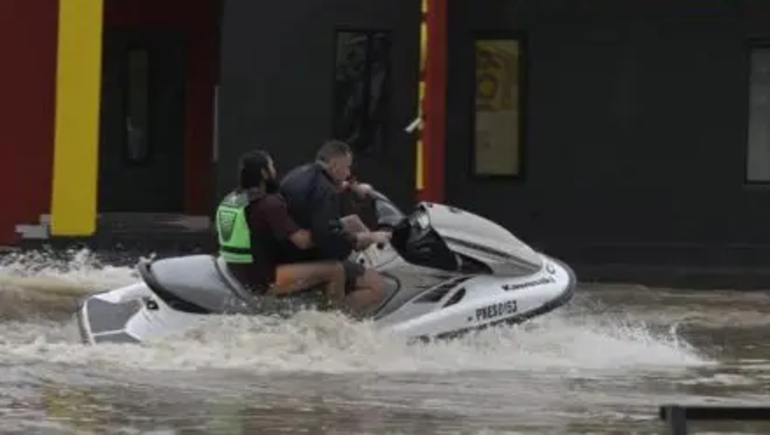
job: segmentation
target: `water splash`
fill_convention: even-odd
[[[134,281],[139,277],[132,267],[123,267],[110,264],[89,250],[73,250],[60,252],[51,250],[4,253],[0,258],[0,319],[4,321],[15,320],[31,320],[36,321],[67,318],[74,312],[77,299],[93,291],[120,286]],[[134,265],[140,260],[129,260],[129,264]]]
[[[153,257],[141,257],[133,261],[129,260],[130,267],[118,266],[107,263],[95,253],[87,249],[76,250],[58,251],[50,250],[15,252],[4,254],[0,259],[0,276],[47,278],[80,285],[87,287],[99,286],[108,288],[126,284],[138,280],[138,275],[132,268],[139,262]]]
[[[338,315],[308,311],[283,321],[262,317],[212,317],[199,328],[190,332],[181,340],[142,345],[102,345],[90,347],[79,344],[74,322],[69,319],[74,310],[73,301],[61,308],[67,316],[66,323],[39,315],[50,308],[50,301],[38,300],[30,313],[36,320],[6,322],[0,326],[0,360],[44,361],[78,365],[98,364],[116,368],[151,370],[242,369],[252,372],[288,372],[307,371],[333,373],[352,372],[448,372],[465,371],[632,370],[660,367],[680,367],[707,364],[708,360],[680,338],[676,329],[658,332],[644,323],[604,313],[589,301],[578,302],[565,309],[515,328],[487,330],[455,341],[415,345],[377,330],[368,324],[352,322]],[[38,253],[19,255],[0,261],[0,272],[28,276],[45,276],[77,283],[94,283],[106,287],[126,284],[137,279],[132,268],[112,266],[102,263],[92,252],[80,251],[50,261],[51,257]]]

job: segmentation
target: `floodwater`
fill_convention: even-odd
[[[182,341],[145,346],[132,345],[88,347],[80,344],[72,314],[78,292],[130,282],[135,278],[130,268],[98,265],[86,251],[58,263],[41,255],[7,256],[0,265],[0,367],[0,433],[194,434],[199,433],[246,434],[306,433],[311,434],[548,434],[574,433],[663,434],[666,430],[657,418],[657,405],[674,402],[695,403],[770,404],[770,317],[766,292],[696,292],[684,290],[656,290],[630,286],[584,286],[569,307],[517,328],[489,331],[454,342],[412,346],[366,327],[328,314],[305,312],[279,325],[260,319],[216,319]],[[770,433],[770,425],[730,423],[692,425],[701,433]],[[37,277],[14,281],[7,277],[19,275]]]

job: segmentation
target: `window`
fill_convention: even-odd
[[[748,140],[746,158],[746,177],[749,183],[770,183],[770,46],[767,47],[755,47],[750,50],[749,105]]]
[[[509,39],[476,39],[475,44],[475,106],[473,119],[474,129],[474,141],[472,161],[474,175],[488,177],[516,177],[522,174],[522,102],[523,56],[521,40]]]
[[[127,52],[126,77],[126,115],[125,119],[126,125],[126,135],[125,139],[126,153],[130,161],[134,163],[141,163],[147,159],[150,151],[149,136],[149,52],[145,49],[132,49]]]
[[[336,49],[333,132],[336,139],[346,141],[357,153],[365,153],[382,149],[388,142],[390,107],[392,93],[391,86],[391,36],[389,32],[377,31],[339,31],[336,36]]]

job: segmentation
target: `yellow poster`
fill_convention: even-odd
[[[517,175],[520,170],[520,125],[519,114],[520,70],[520,43],[516,40],[484,40],[476,42],[476,87],[475,104],[476,108],[475,125],[475,170],[478,175]]]

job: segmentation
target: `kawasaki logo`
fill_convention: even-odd
[[[548,284],[556,282],[555,279],[549,276],[548,276],[532,281],[516,284],[506,284],[501,287],[505,291],[510,291],[517,290],[525,288]]]

